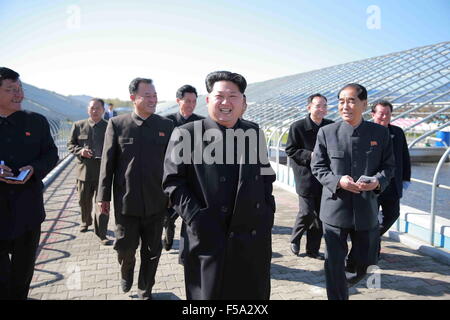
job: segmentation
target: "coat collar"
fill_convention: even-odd
[[[366,125],[366,122],[363,118],[361,122],[355,129],[352,125],[351,125],[347,123],[348,122],[342,120],[341,123],[341,127],[344,131],[345,132],[350,134],[351,136],[356,130],[356,132],[360,132]]]
[[[3,121],[12,125],[16,125],[17,123],[21,122],[21,119],[25,113],[21,110],[19,110],[15,112],[4,118],[2,118]]]
[[[132,120],[137,124],[135,125],[140,126],[145,123],[145,124],[149,124],[155,117],[154,118],[154,114],[151,115],[146,119],[145,120],[141,118],[133,111],[131,114]]]
[[[305,129],[308,130],[312,130],[316,127],[319,128],[321,126],[324,120],[323,118],[321,124],[321,125],[316,125],[318,124],[314,123],[310,116],[310,114],[308,114],[305,119]]]

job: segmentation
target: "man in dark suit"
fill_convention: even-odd
[[[205,118],[196,114],[192,112],[194,112],[197,101],[197,91],[193,86],[189,85],[185,85],[177,90],[176,95],[176,101],[179,106],[179,112],[167,115],[167,118],[173,121],[175,127],[178,127],[190,122],[203,119]],[[168,208],[168,213],[164,221],[164,236],[163,241],[165,250],[169,251],[172,247],[175,231],[175,222],[178,217],[178,215],[173,208]],[[179,241],[183,241],[182,237]],[[181,249],[182,244],[180,244]]]
[[[58,161],[57,148],[50,133],[49,124],[45,117],[39,114],[21,110],[21,103],[24,97],[22,87],[18,73],[8,68],[0,67],[0,158],[1,162],[0,167],[0,300],[11,299],[26,299],[29,291],[29,287],[33,276],[36,253],[40,238],[41,224],[45,219],[42,179],[54,168]],[[24,170],[30,170],[28,174],[23,181],[9,180]]]
[[[319,217],[322,186],[312,174],[310,166],[312,153],[315,145],[318,131],[320,128],[334,122],[324,118],[327,112],[327,100],[325,96],[317,93],[308,97],[308,107],[309,115],[302,119],[295,122],[291,125],[285,150],[287,154],[292,160],[291,164],[294,174],[296,186],[296,191],[299,196],[299,210],[293,227],[290,241],[291,243],[290,247],[295,256],[299,254],[301,238],[305,231],[307,232],[306,251],[306,255],[312,258],[323,260],[323,256],[319,254],[320,245],[322,236],[322,225]]]
[[[109,103],[108,105],[108,109],[104,114],[103,118],[107,121],[113,117],[117,116],[117,111],[114,110],[114,106],[113,103]]]
[[[209,118],[189,123],[174,130],[165,158],[163,188],[170,197],[171,203],[183,220],[181,233],[184,237],[183,260],[187,299],[270,299],[271,230],[274,222],[275,202],[272,193],[272,184],[275,179],[275,175],[269,164],[264,136],[261,130],[254,124],[238,118],[242,115],[243,97],[247,82],[241,75],[225,71],[209,73],[206,79],[208,112]]]
[[[355,241],[353,242],[356,264],[369,265],[376,264],[379,241],[378,206],[378,196],[388,185],[394,174],[395,162],[389,131],[383,126],[373,123],[364,121],[362,115],[367,106],[367,90],[361,85],[353,83],[345,86],[340,90],[338,96],[339,100],[338,109],[343,121],[320,128],[318,134],[311,163],[312,172],[323,186],[320,214],[326,244],[325,267],[327,294],[329,299],[348,299],[348,290],[345,272],[345,258],[348,252],[347,241],[347,236],[353,232]],[[364,175],[370,178],[360,177]]]
[[[68,150],[76,156],[78,164],[77,187],[79,195],[79,203],[81,211],[81,232],[86,232],[92,223],[92,218],[93,200],[95,200],[97,193],[101,159],[105,133],[108,121],[101,119],[104,112],[104,100],[97,98],[93,98],[89,103],[88,110],[89,118],[87,119],[78,121],[73,124],[68,144]],[[103,245],[108,245],[112,242],[107,239],[106,235],[109,216],[98,211],[94,205],[94,226],[95,234],[99,237],[100,241]]]
[[[380,241],[382,236],[395,222],[399,218],[400,212],[400,200],[403,194],[403,190],[409,187],[411,176],[411,165],[408,147],[405,135],[402,129],[394,125],[390,124],[393,108],[391,102],[384,100],[380,100],[373,103],[371,108],[371,112],[374,122],[388,128],[393,144],[393,148],[395,156],[395,175],[390,182],[386,189],[382,192],[378,198],[379,207],[381,207],[381,211],[382,221],[380,227]],[[367,266],[360,266],[356,267],[353,258],[353,252],[351,249],[347,262],[346,271],[357,274],[353,281],[354,282],[365,275]],[[378,254],[380,253],[381,243],[380,244]]]
[[[136,78],[129,85],[130,97],[134,105],[134,112],[120,115],[109,120],[105,136],[100,172],[98,198],[102,213],[108,213],[110,208],[111,194],[111,188],[114,187],[114,210],[116,225],[116,239],[114,247],[118,254],[118,260],[121,267],[121,287],[124,292],[128,292],[132,287],[135,262],[135,253],[141,241],[141,262],[138,283],[138,296],[142,299],[151,299],[152,288],[155,282],[155,276],[162,248],[161,240],[162,232],[162,221],[167,209],[168,199],[161,188],[164,156],[173,127],[172,121],[155,114],[157,95],[151,79]]]

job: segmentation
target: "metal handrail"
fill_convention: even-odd
[[[450,147],[449,147],[441,158],[438,164],[433,178],[432,195],[431,201],[430,232],[430,243],[433,247],[434,245],[434,240],[435,220],[435,212],[436,192],[436,188],[438,188],[437,180],[438,176],[443,164],[446,160],[450,153]]]
[[[433,134],[448,126],[450,126],[450,121],[449,121],[435,129],[430,131],[426,133],[421,136],[420,136],[414,140],[408,145],[408,149],[411,149],[416,143]]]

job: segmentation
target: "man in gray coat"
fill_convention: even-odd
[[[328,125],[319,129],[313,157],[311,163],[312,172],[323,186],[320,214],[326,246],[325,267],[327,294],[329,299],[348,299],[348,290],[345,272],[345,259],[348,253],[347,236],[353,232],[355,257],[357,264],[372,265],[377,263],[377,253],[379,241],[378,208],[378,196],[388,185],[394,174],[395,163],[391,139],[387,128],[377,124],[364,121],[362,114],[367,106],[367,90],[359,84],[352,83],[343,87],[338,94],[339,101],[338,108],[343,121]],[[371,177],[365,179],[361,176]]]
[[[134,112],[117,116],[109,120],[106,132],[100,172],[99,187],[97,199],[101,207],[101,212],[109,213],[112,187],[114,188],[114,210],[116,225],[116,240],[113,248],[118,251],[118,260],[121,267],[121,287],[124,292],[128,292],[132,287],[135,262],[135,252],[141,241],[141,261],[138,284],[138,296],[142,299],[151,299],[151,293],[162,248],[161,238],[162,234],[162,219],[167,210],[168,200],[161,187],[163,172],[163,166],[164,156],[169,139],[173,129],[173,121],[154,114],[157,102],[157,95],[151,79],[136,78],[129,85],[130,97],[134,105]]]
[[[104,110],[104,100],[97,98],[93,98],[89,103],[88,110],[89,118],[87,119],[78,121],[73,124],[68,144],[68,150],[77,157],[77,188],[79,196],[79,203],[81,211],[81,225],[80,232],[86,232],[92,223],[93,200],[95,200],[97,193],[102,151],[107,123],[102,117]],[[111,241],[107,239],[106,235],[109,216],[100,212],[95,208],[94,221],[94,226],[95,234],[99,237],[102,244],[107,245],[111,244]]]

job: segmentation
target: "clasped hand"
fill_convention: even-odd
[[[354,182],[353,178],[351,176],[345,175],[347,176],[342,176],[339,182],[339,186],[343,189],[349,191],[353,193],[358,194],[363,191],[371,191],[375,189],[379,186],[379,181],[377,180],[374,182],[368,183],[358,182]]]

